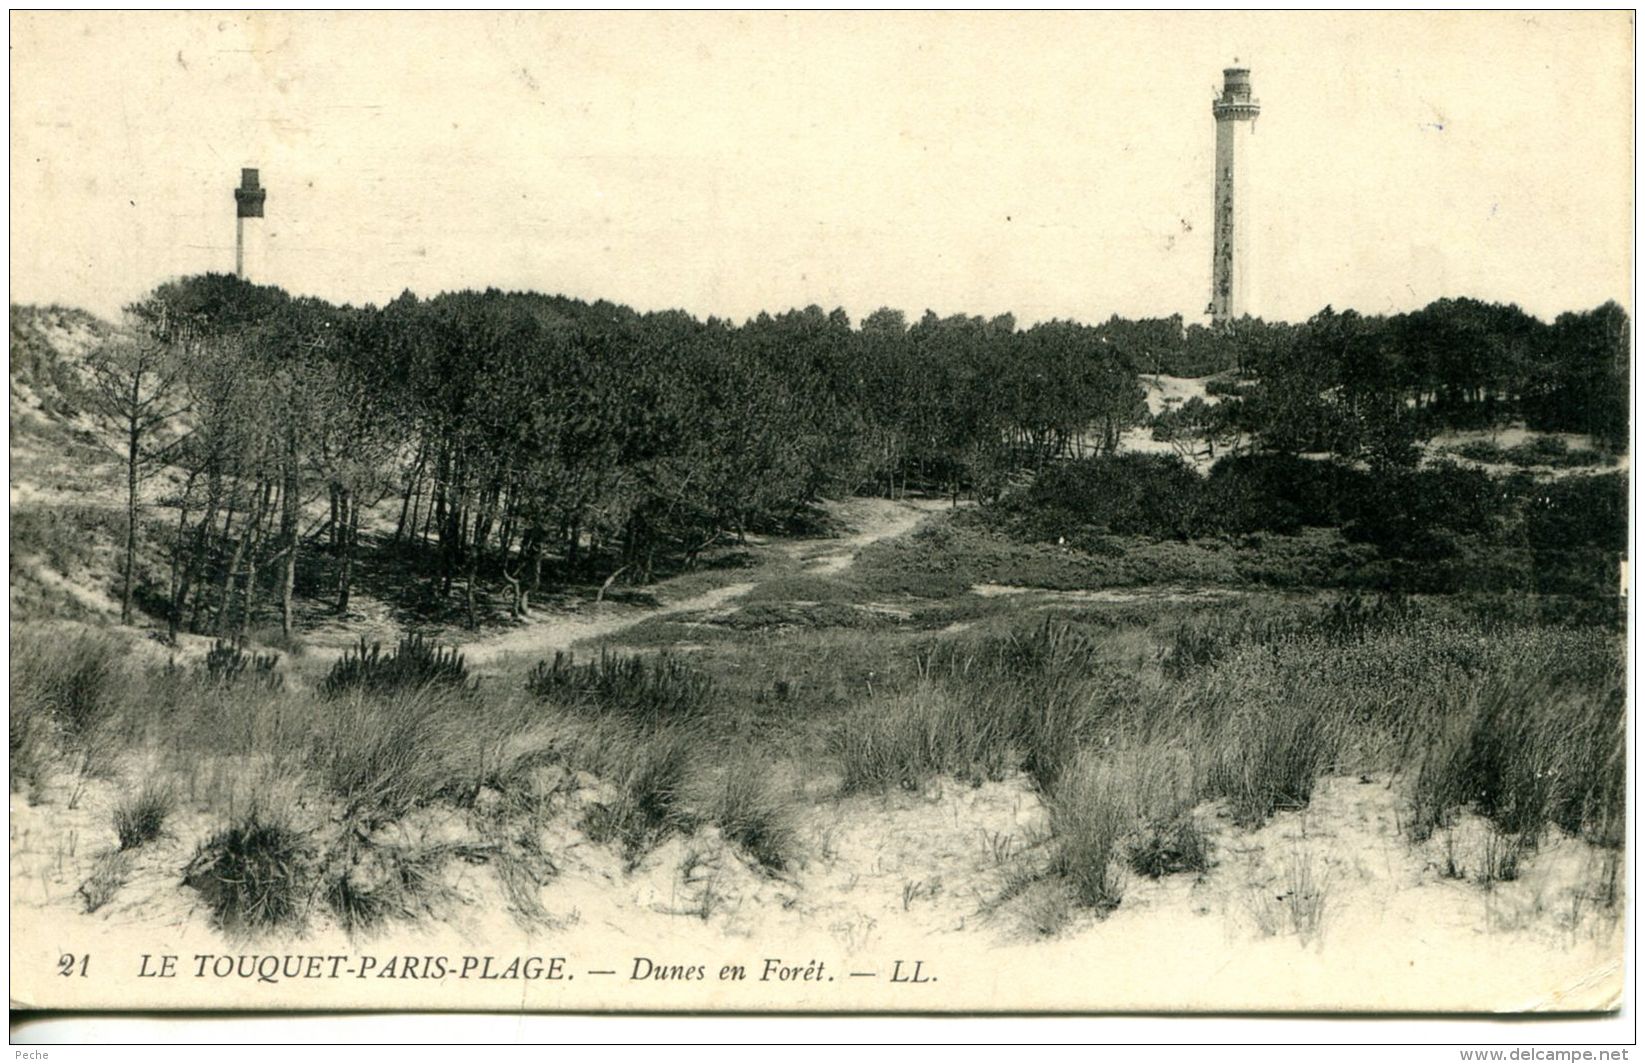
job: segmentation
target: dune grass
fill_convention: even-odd
[[[220,927],[232,934],[250,934],[300,924],[309,892],[308,862],[312,859],[306,837],[280,814],[266,809],[253,809],[201,844],[184,875],[184,883],[200,893]]]
[[[1607,629],[1485,623],[1445,606],[1430,609],[1350,599],[1291,609],[1283,617],[1192,615],[1154,626],[1159,665],[1151,675],[1117,676],[1113,661],[1125,642],[1100,628],[1049,619],[1006,635],[950,642],[922,662],[919,682],[907,692],[888,692],[840,721],[830,743],[849,790],[918,785],[931,774],[977,779],[1024,771],[1048,804],[1057,851],[1053,867],[1081,903],[1101,913],[1120,903],[1125,866],[1148,876],[1205,870],[1213,860],[1193,811],[1200,803],[1218,803],[1237,826],[1254,829],[1279,812],[1305,809],[1320,778],[1333,773],[1400,774],[1411,797],[1408,831],[1417,842],[1465,808],[1490,818],[1502,838],[1491,878],[1500,878],[1552,828],[1618,846],[1625,802],[1625,726],[1620,641]]]
[[[12,789],[33,788],[59,767],[83,774],[116,772],[126,751],[150,750],[176,785],[176,802],[222,815],[189,874],[222,925],[251,931],[290,925],[302,905],[326,904],[349,929],[429,912],[445,852],[385,852],[378,830],[430,808],[476,817],[556,815],[554,802],[532,791],[535,770],[549,764],[602,781],[580,824],[586,837],[614,848],[631,869],[662,841],[712,825],[752,863],[777,872],[804,860],[796,827],[800,799],[778,764],[836,768],[843,793],[922,787],[935,775],[977,784],[1021,774],[1047,806],[1051,837],[1045,869],[1077,903],[1102,913],[1122,903],[1128,877],[1204,873],[1215,864],[1204,822],[1221,815],[1245,830],[1310,804],[1317,780],[1334,773],[1391,775],[1407,795],[1406,831],[1416,845],[1466,810],[1488,818],[1499,836],[1495,853],[1471,874],[1494,881],[1509,877],[1552,830],[1608,847],[1621,846],[1625,811],[1624,688],[1620,637],[1609,626],[1513,618],[1456,603],[1255,596],[1236,606],[1196,603],[997,613],[960,634],[829,629],[781,637],[755,632],[691,655],[563,656],[526,674],[473,683],[456,654],[420,643],[391,655],[363,652],[314,687],[246,682],[257,670],[137,667],[127,644],[107,637],[12,639]],[[115,812],[121,846],[131,849],[157,836],[171,811],[159,794],[135,793]],[[299,801],[255,800],[272,779]],[[504,847],[468,857],[502,863]],[[537,889],[519,879],[523,907]]]
[[[151,781],[121,800],[115,807],[113,819],[120,851],[133,849],[159,837],[176,804],[176,794],[169,784]]]

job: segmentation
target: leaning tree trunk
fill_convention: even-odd
[[[521,619],[524,615],[524,587],[518,571],[510,573],[505,563],[502,572],[503,578],[510,588],[511,592],[511,617],[515,620]]]

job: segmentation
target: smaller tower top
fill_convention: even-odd
[[[1213,102],[1213,112],[1218,120],[1230,119],[1235,120],[1254,119],[1260,111],[1260,104],[1252,95],[1250,68],[1242,66],[1232,66],[1224,69],[1224,83],[1221,93]]]
[[[259,178],[259,170],[255,168],[241,168],[241,185],[234,190],[237,207],[237,218],[260,218],[264,216],[264,204],[266,197],[266,190],[260,187]]]

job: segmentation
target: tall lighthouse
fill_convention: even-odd
[[[255,168],[242,168],[241,183],[234,191],[236,214],[235,268],[237,277],[246,279],[250,273],[260,272],[263,265],[263,220],[266,191],[259,185],[259,171]]]
[[[1252,95],[1249,68],[1235,66],[1224,70],[1224,84],[1220,96],[1213,100],[1212,110],[1216,123],[1216,142],[1213,255],[1210,312],[1214,324],[1225,324],[1247,313],[1248,279],[1250,272],[1248,202],[1248,155],[1260,104]]]

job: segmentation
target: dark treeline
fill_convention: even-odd
[[[1276,582],[1397,592],[1516,592],[1583,596],[1613,610],[1628,533],[1628,479],[1620,471],[1540,480],[1522,472],[1502,477],[1443,461],[1419,468],[1369,467],[1334,459],[1319,460],[1273,453],[1224,456],[1203,477],[1172,455],[1128,453],[1059,464],[995,506],[980,508],[973,519],[1018,541],[1054,543],[1102,557],[1123,549],[1117,537],[1141,537],[1156,541],[1208,538],[1257,546],[1270,536],[1294,537],[1308,529],[1338,529],[1346,542],[1369,547],[1369,553],[1340,555],[1327,564],[1297,564],[1270,575]]]
[[[1216,411],[1201,402],[1179,418],[1190,430],[1242,432],[1258,437],[1263,449],[1281,452],[1330,451],[1346,456],[1388,456],[1440,430],[1482,428],[1522,419],[1531,429],[1591,434],[1602,447],[1625,449],[1629,422],[1629,322],[1626,312],[1612,301],[1588,312],[1562,314],[1549,325],[1517,308],[1467,299],[1441,299],[1415,312],[1383,317],[1327,309],[1296,326],[1245,319],[1223,333],[1197,327],[1184,330],[1178,318],[1106,325],[1122,355],[1141,371],[1197,375],[1233,371],[1218,390],[1244,400]]]
[[[97,369],[127,434],[133,512],[140,474],[162,461],[177,471],[167,588],[148,587],[177,629],[242,634],[274,602],[289,632],[297,583],[346,612],[356,580],[363,525],[388,519],[376,539],[403,559],[431,604],[451,606],[477,624],[480,588],[507,589],[511,612],[522,615],[547,578],[648,581],[661,566],[691,565],[704,550],[749,532],[798,528],[822,495],[919,489],[997,500],[1015,474],[1067,457],[1115,452],[1123,430],[1147,417],[1138,373],[1238,365],[1254,377],[1230,385],[1241,396],[1218,416],[1265,450],[1307,450],[1325,439],[1343,453],[1376,458],[1379,432],[1410,442],[1405,422],[1438,414],[1451,424],[1523,411],[1536,425],[1610,434],[1626,424],[1625,356],[1627,320],[1613,304],[1545,326],[1513,309],[1451,302],[1389,320],[1326,312],[1299,327],[1243,322],[1224,332],[1182,328],[1179,320],[1018,326],[1010,316],[907,319],[885,308],[854,326],[844,311],[813,308],[733,323],[528,293],[462,292],[421,300],[408,293],[380,308],[339,307],[217,274],[167,284],[131,310],[147,336],[102,352]],[[169,437],[156,412],[179,414]]]
[[[432,598],[460,596],[469,623],[477,621],[477,587],[509,587],[513,613],[524,613],[551,564],[561,573],[646,582],[660,564],[688,564],[717,542],[804,523],[815,500],[832,492],[1000,491],[1009,472],[1085,451],[1115,449],[1122,430],[1145,413],[1136,375],[1093,329],[1056,321],[1020,331],[1010,318],[925,318],[910,327],[900,313],[882,309],[854,328],[844,313],[807,309],[742,324],[522,293],[460,292],[422,301],[408,294],[381,308],[341,308],[215,274],[166,285],[132,311],[182,368],[174,381],[190,432],[167,458],[181,473],[167,605],[174,628],[237,633],[250,626],[262,588],[272,588],[288,631],[303,553],[317,545],[336,563],[327,570],[338,611],[347,611],[366,517],[391,499],[396,521],[386,540],[417,564]],[[113,358],[107,376],[130,381],[142,372],[129,352]]]

